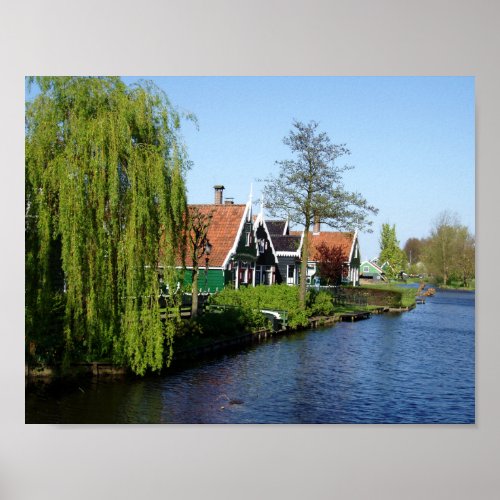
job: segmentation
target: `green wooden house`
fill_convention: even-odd
[[[363,261],[360,265],[360,279],[364,280],[379,281],[386,281],[386,278],[384,269],[375,263],[371,261]]]
[[[212,215],[207,237],[211,253],[206,253],[199,262],[198,286],[200,291],[212,293],[221,290],[229,285],[238,288],[242,286],[254,286],[256,282],[256,274],[257,262],[260,256],[256,232],[252,215],[252,203],[251,196],[247,204],[236,204],[229,199],[224,202],[222,194],[225,186],[217,185],[215,189],[215,204],[190,205],[189,207],[196,207],[200,212]],[[178,268],[184,272],[184,285],[190,285],[192,281],[192,261],[187,257],[184,269],[178,264]]]

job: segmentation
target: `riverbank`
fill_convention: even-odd
[[[285,327],[278,329],[264,328],[251,332],[246,332],[238,335],[224,336],[218,338],[206,337],[197,337],[191,342],[181,341],[178,349],[174,349],[174,355],[170,366],[163,371],[178,370],[183,364],[216,356],[254,344],[309,329],[327,327],[342,321],[355,321],[367,319],[373,314],[394,313],[406,312],[414,308],[416,304],[409,307],[392,308],[385,306],[339,306],[333,315],[318,315],[310,317],[306,326]],[[49,383],[56,380],[69,379],[77,380],[82,377],[107,378],[134,376],[128,368],[119,366],[108,361],[96,362],[74,363],[67,367],[57,366],[25,366],[25,375],[27,383],[45,382]]]
[[[436,300],[430,297],[425,305],[418,305],[412,314],[395,314],[384,308],[372,309],[369,321],[337,322],[333,325],[285,332],[264,333],[233,340],[233,345],[218,344],[202,353],[186,353],[185,359],[177,359],[169,370],[142,376],[63,378],[48,384],[32,384],[26,391],[26,423],[314,423],[472,423],[474,419],[474,295],[443,291]]]

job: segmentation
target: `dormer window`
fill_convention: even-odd
[[[250,246],[252,241],[251,237],[252,225],[252,224],[247,222],[246,224],[245,222],[245,237],[246,235],[245,241],[246,246]]]

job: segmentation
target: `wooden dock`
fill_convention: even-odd
[[[370,317],[371,313],[372,312],[366,311],[362,312],[354,312],[344,313],[340,315],[340,319],[343,321],[352,321],[350,322],[367,319]]]

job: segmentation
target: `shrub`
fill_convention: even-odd
[[[308,310],[311,315],[328,315],[332,314],[334,310],[332,294],[324,291],[311,291],[308,295]]]
[[[288,324],[293,328],[300,326],[305,326],[308,324],[306,311],[301,309],[299,299],[299,291],[298,287],[291,287],[284,284],[279,285],[265,286],[263,285],[254,287],[240,288],[237,290],[225,289],[211,297],[211,302],[215,304],[228,305],[236,306],[256,312],[262,309],[281,310],[288,312]]]

